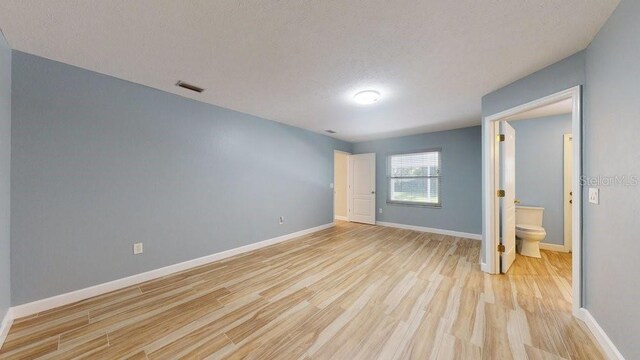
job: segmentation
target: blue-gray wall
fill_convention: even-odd
[[[376,221],[396,223],[478,234],[482,233],[481,222],[481,149],[480,126],[460,129],[356,143],[352,146],[355,154],[376,153],[376,194],[377,210],[382,207],[383,213],[376,212]],[[387,204],[387,156],[391,153],[419,151],[433,148],[442,148],[441,208],[420,207],[394,204]]]
[[[10,174],[11,152],[11,49],[0,31],[0,322],[1,322],[10,306],[11,298],[10,257]]]
[[[13,51],[13,97],[11,219],[12,304],[21,304],[320,225],[333,221],[333,150],[351,151],[351,145],[322,135],[192,100],[31,55]],[[144,242],[144,254],[132,256],[132,243]],[[285,225],[278,225],[279,215],[285,216]]]
[[[482,97],[482,113],[483,117],[489,116],[561,91],[585,84],[585,51],[581,51],[573,55],[510,84]],[[486,223],[486,215],[483,211],[482,217],[483,229]],[[482,248],[482,262],[486,261],[484,246]],[[485,130],[483,126],[482,131],[482,139],[485,138]],[[486,200],[483,196],[483,208]],[[482,179],[484,189],[484,175]],[[482,151],[484,154],[484,146],[482,146]]]
[[[581,51],[532,74],[482,97],[482,115],[487,116],[495,114],[500,112],[541,98],[585,83],[585,51]]]
[[[602,176],[640,176],[640,54],[640,0],[623,0],[587,50],[586,67],[584,156],[584,174],[591,177]],[[637,307],[640,296],[640,228],[638,220],[640,205],[640,186],[600,186],[600,205],[588,204],[585,195],[584,237],[585,305],[619,349],[626,359],[640,359],[640,312]]]
[[[543,220],[543,226],[547,234],[544,243],[564,245],[564,171],[563,166],[564,152],[563,148],[564,134],[571,133],[572,118],[569,114],[534,119],[510,121],[516,132],[516,198],[522,201],[522,205],[540,206],[545,208]]]

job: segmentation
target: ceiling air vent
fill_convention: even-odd
[[[337,132],[333,130],[326,130],[324,131],[330,134],[334,134]]]
[[[176,86],[199,93],[201,93],[205,91],[205,89],[188,83],[182,81],[178,81],[176,84]]]

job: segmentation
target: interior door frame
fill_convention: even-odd
[[[572,147],[573,143],[573,134],[563,134],[563,243],[564,251],[568,252],[572,251],[572,229],[567,224],[568,222],[572,222],[572,214],[568,213],[573,210],[572,206],[573,200],[573,193],[572,184],[569,183],[568,179],[569,175],[573,175],[571,169],[573,162],[573,151]],[[571,157],[569,167],[567,164],[567,149],[569,149]],[[569,195],[568,189],[571,193]]]
[[[499,185],[499,162],[498,149],[499,121],[519,113],[570,98],[572,99],[572,129],[573,141],[572,188],[573,194],[572,219],[572,308],[574,316],[580,316],[580,309],[582,305],[582,207],[582,188],[580,182],[582,171],[582,113],[581,108],[582,86],[577,86],[512,108],[483,118],[482,122],[483,132],[482,166],[483,170],[483,232],[484,262],[481,258],[481,269],[485,272],[492,274],[500,274],[498,246],[500,242],[499,235],[499,199],[496,195]]]
[[[335,210],[336,206],[335,202],[336,196],[336,181],[335,166],[335,162],[336,154],[341,154],[347,156],[347,171],[346,182],[347,188],[345,192],[347,197],[347,213],[343,220],[349,221],[348,217],[349,215],[348,207],[349,185],[349,156],[352,155],[351,153],[339,150],[334,149],[333,166],[334,171],[333,178],[333,189],[332,187],[333,193],[332,201],[333,207],[333,218],[335,223],[336,217],[336,212]],[[342,220],[341,218],[337,220]]]

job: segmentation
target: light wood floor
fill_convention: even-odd
[[[294,359],[305,358],[330,359],[596,359],[603,358],[585,325],[571,316],[570,255],[543,251],[543,260],[519,257],[508,275],[485,275],[478,268],[480,241],[390,228],[344,223],[339,223],[336,227],[256,251],[21,319],[15,322],[0,353],[1,359],[123,358],[146,359],[211,358]]]

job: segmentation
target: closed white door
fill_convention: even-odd
[[[506,273],[516,258],[516,252],[515,229],[516,225],[515,202],[515,131],[513,127],[506,122],[501,122],[501,132],[504,136],[504,141],[500,141],[500,166],[501,184],[500,188],[504,191],[504,195],[501,199],[501,243],[504,247],[501,256],[501,272]]]
[[[375,195],[376,190],[375,173],[375,153],[366,154],[349,155],[349,169],[348,173],[349,177],[348,216],[349,221],[371,224],[375,224],[375,210],[376,206]]]

